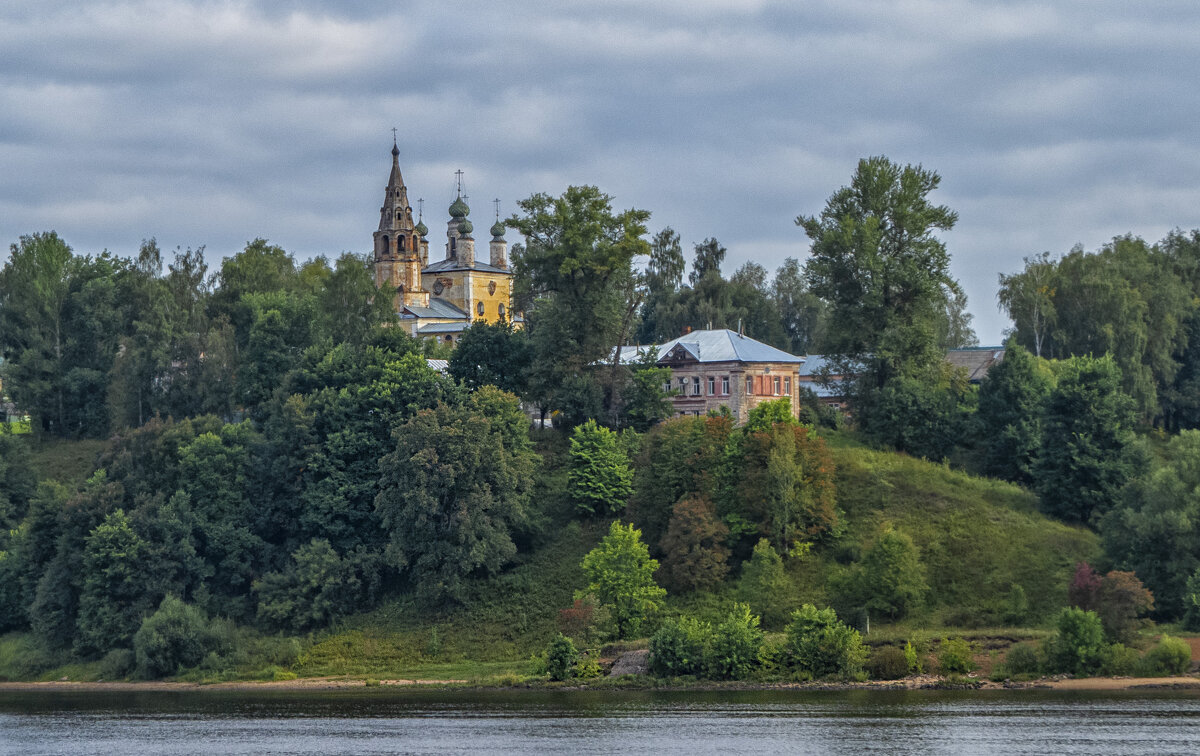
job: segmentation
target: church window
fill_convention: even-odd
[[[730,380],[728,376],[724,376],[722,379],[722,395],[729,395],[730,391]]]
[[[386,255],[390,253],[390,242],[389,237],[385,235],[386,236],[381,237],[382,245],[382,254]]]
[[[483,301],[479,301],[477,305],[477,312],[479,316],[483,316],[485,313],[485,305]]]
[[[715,377],[709,376],[707,379],[707,393],[710,397],[715,394]]]
[[[456,259],[456,239],[452,237],[450,239],[450,256],[452,259]]]
[[[398,249],[403,252],[406,248],[406,239],[404,236],[400,236],[397,240],[398,244]]]
[[[498,306],[498,315],[502,318],[505,316],[506,310],[505,306],[502,302]]]

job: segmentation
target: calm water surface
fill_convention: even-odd
[[[714,753],[1119,754],[1200,753],[1200,692],[1140,692],[1093,694],[1037,691],[952,693],[931,691],[822,693],[784,691],[696,693],[632,692],[430,692],[373,690],[322,693],[255,693],[0,693],[0,754],[421,754],[522,752],[700,754]]]

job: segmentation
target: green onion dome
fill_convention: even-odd
[[[495,239],[501,239],[505,233],[506,227],[503,222],[497,220],[495,224],[491,227],[490,232]]]
[[[459,233],[463,236],[468,236],[472,233],[473,229],[473,224],[469,220],[465,219],[458,226]]]
[[[422,222],[424,221],[419,221],[415,228],[415,230],[419,237],[423,238],[427,236],[428,230],[427,226]]]
[[[452,218],[465,218],[470,212],[469,207],[460,196],[452,203],[449,209],[449,213]]]

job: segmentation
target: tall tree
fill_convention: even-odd
[[[630,337],[635,302],[631,302],[634,257],[650,252],[644,237],[649,212],[633,209],[614,214],[611,198],[594,186],[570,187],[558,199],[539,193],[519,202],[523,215],[511,217],[507,223],[525,236],[526,244],[519,254],[514,250],[513,261],[518,299],[527,299],[526,320],[536,357],[532,389],[550,409],[588,406],[587,413],[598,412],[598,405],[578,405],[578,398],[593,391],[567,379],[587,375],[585,368],[613,356],[616,347]],[[577,411],[568,420],[575,423],[588,419]]]
[[[829,350],[843,374],[858,374],[854,392],[860,395],[881,389],[890,380],[901,376],[920,377],[943,360],[934,328],[945,303],[944,287],[951,285],[948,253],[937,232],[952,229],[958,216],[946,206],[932,204],[927,196],[939,186],[940,176],[919,166],[900,166],[881,156],[861,160],[849,185],[832,194],[820,216],[800,216],[795,220],[812,240],[812,256],[804,267],[811,291],[829,303],[830,313],[827,337]]]
[[[1014,322],[1016,331],[1023,346],[1032,350],[1035,356],[1041,357],[1048,329],[1052,326],[1056,319],[1054,305],[1054,276],[1056,263],[1050,257],[1050,252],[1044,252],[1039,255],[1024,257],[1024,270],[1015,274],[1000,274],[998,299],[1001,305]]]
[[[595,595],[602,605],[610,608],[618,639],[630,637],[652,613],[659,609],[666,592],[653,579],[658,566],[657,560],[651,559],[647,548],[641,539],[641,533],[632,524],[625,526],[614,520],[608,533],[596,548],[586,554],[581,564],[589,585],[583,593]]]
[[[1054,375],[1044,363],[1010,338],[1002,362],[990,369],[979,388],[977,420],[982,469],[987,474],[1028,485],[1032,483],[1034,462],[1041,446],[1043,405],[1054,384]]]
[[[800,355],[821,351],[825,325],[825,306],[819,297],[809,291],[800,263],[790,256],[776,272],[771,287],[771,295],[778,311],[787,340],[787,351]]]

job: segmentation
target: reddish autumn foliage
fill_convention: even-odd
[[[748,434],[742,444],[743,458],[735,494],[748,519],[761,524],[762,534],[770,539],[776,550],[786,554],[797,541],[816,540],[837,526],[836,496],[833,460],[824,440],[807,427],[778,423],[770,430]]]
[[[1088,611],[1095,610],[1100,587],[1102,580],[1101,576],[1087,562],[1080,562],[1076,564],[1076,569],[1068,590],[1068,600],[1071,605]]]
[[[729,530],[717,517],[712,503],[706,498],[693,496],[679,501],[674,507],[667,531],[661,542],[663,558],[659,573],[660,580],[670,590],[682,592],[714,587],[723,580],[728,571],[729,550],[725,545]]]

